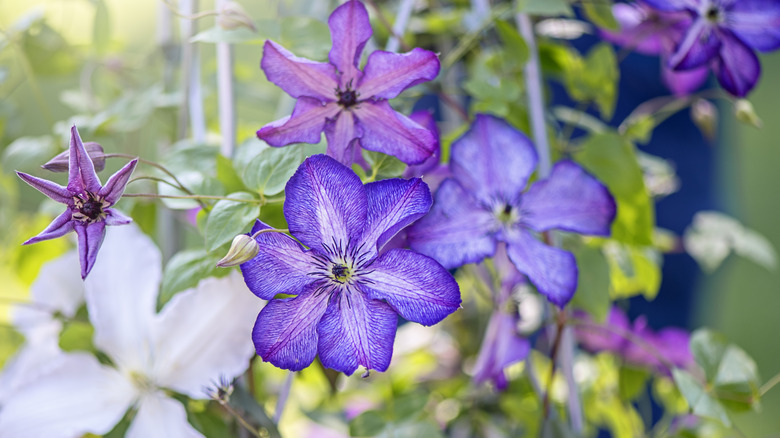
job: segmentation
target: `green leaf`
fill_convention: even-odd
[[[393,419],[397,421],[402,421],[418,415],[422,412],[429,399],[428,395],[426,393],[418,392],[406,394],[394,399],[392,404],[393,412],[392,410]]]
[[[620,397],[624,400],[629,401],[634,400],[640,396],[645,390],[650,374],[649,370],[628,366],[624,366],[620,368],[619,379],[619,385]]]
[[[619,30],[620,26],[613,14],[612,9],[612,1],[608,0],[599,0],[597,1],[592,1],[582,2],[583,10],[586,17],[598,27],[610,30]]]
[[[283,191],[287,182],[307,156],[320,152],[322,148],[316,145],[297,144],[281,148],[271,147],[264,149],[249,163],[244,171],[242,179],[247,187],[267,196],[275,195]]]
[[[386,423],[383,417],[377,412],[373,410],[369,410],[364,412],[353,419],[349,425],[349,430],[350,436],[376,436],[384,430]]]
[[[512,55],[512,59],[517,63],[524,64],[527,62],[529,54],[529,50],[525,40],[520,35],[514,26],[503,20],[496,20],[495,25],[498,33],[507,51]]]
[[[219,254],[210,254],[201,248],[197,250],[187,250],[176,253],[168,262],[164,271],[159,299],[159,303],[160,307],[170,300],[173,295],[183,290],[195,287],[201,279],[221,274],[225,275],[231,271],[228,269],[218,269],[216,266],[217,261],[221,258]]]
[[[563,70],[563,80],[567,90],[573,99],[585,103],[595,103],[605,120],[609,120],[612,116],[617,95],[617,83],[619,79],[619,71],[617,67],[617,61],[612,46],[607,43],[601,43],[594,46],[584,58],[580,56],[572,49],[558,54],[558,61]]]
[[[59,345],[62,350],[67,352],[76,351],[96,351],[92,341],[94,332],[92,325],[83,321],[68,321],[60,334]]]
[[[731,344],[721,335],[705,329],[699,329],[692,334],[690,344],[692,353],[697,363],[704,371],[707,382],[711,384],[715,392],[729,400],[740,401],[750,404],[753,398],[758,396],[759,378],[755,361],[741,349],[735,345]]]
[[[277,37],[269,35],[274,34],[278,35],[279,31],[278,27],[275,29],[271,28],[278,25],[278,22],[269,20],[269,22],[265,22],[263,27],[259,28],[269,32],[268,36],[264,37],[260,34],[254,32],[250,29],[243,27],[227,30],[219,26],[215,26],[209,29],[202,31],[190,38],[190,42],[222,43],[241,44],[263,44],[266,38],[275,38]]]
[[[708,394],[705,389],[692,375],[685,371],[678,369],[672,371],[674,380],[678,388],[689,404],[693,413],[697,415],[714,419],[719,421],[728,427],[731,425],[730,418],[722,405]]]
[[[644,295],[646,299],[651,300],[657,295],[661,281],[661,257],[656,251],[649,247],[645,248],[620,244],[616,242],[609,242],[605,247],[604,251],[610,268],[610,295],[611,299],[628,298],[640,294]]]
[[[580,151],[575,155],[575,159],[607,186],[617,202],[617,215],[612,227],[611,238],[626,243],[644,246],[651,246],[654,224],[654,211],[653,204],[644,183],[642,171],[633,145],[615,133],[592,134],[585,140]]]
[[[626,138],[632,141],[635,141],[641,144],[647,144],[651,139],[653,131],[657,124],[655,118],[649,115],[644,115],[631,119],[625,131]]]
[[[236,201],[220,200],[214,206],[207,219],[205,233],[206,247],[208,251],[212,251],[229,242],[238,234],[245,233],[249,224],[251,224],[259,215],[261,206],[257,203]],[[228,197],[250,201],[254,201],[255,197],[251,194],[246,192],[237,192],[228,195]]]
[[[216,177],[217,171],[216,157],[219,153],[218,147],[207,145],[194,145],[187,141],[182,141],[175,144],[172,150],[164,159],[162,164],[173,173],[182,184],[192,192],[201,195],[224,195],[224,189]],[[190,209],[198,207],[199,203],[192,199],[163,199],[162,202],[170,209]],[[158,186],[158,193],[165,195],[172,195],[179,196],[187,194],[161,182]],[[158,177],[170,180],[169,176],[161,172],[156,172]]]
[[[573,306],[581,308],[590,314],[596,322],[603,322],[606,318],[611,304],[610,297],[610,272],[608,263],[600,249],[584,246],[575,252],[579,273],[577,290],[572,301]]]
[[[245,191],[247,189],[242,180],[233,166],[233,162],[228,158],[220,154],[216,156],[217,178],[220,182],[227,192]]]
[[[717,374],[718,368],[728,346],[726,338],[722,335],[705,329],[701,329],[693,333],[691,337],[690,344],[691,351],[697,364],[702,368],[708,381],[712,381]]]
[[[370,167],[375,180],[400,177],[406,168],[406,164],[394,157],[383,153],[364,150],[363,155]]]
[[[51,136],[43,136],[41,137],[20,137],[15,140],[4,149],[2,156],[2,168],[4,172],[11,173],[15,170],[29,172],[38,171],[41,165],[45,163],[56,155],[59,151]]]
[[[520,0],[516,2],[517,8],[517,12],[533,15],[554,16],[564,15],[565,16],[573,16],[574,14],[569,2],[565,0]]]

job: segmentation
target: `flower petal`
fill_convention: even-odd
[[[546,245],[526,231],[520,231],[507,236],[507,253],[518,270],[527,276],[530,282],[536,286],[537,290],[551,302],[561,307],[568,303],[576,291],[578,270],[574,256],[566,251]]]
[[[446,268],[451,269],[467,263],[474,263],[494,254],[496,243],[493,233],[496,222],[491,213],[482,208],[472,200],[469,194],[464,191],[456,181],[447,178],[441,185],[436,194],[436,199],[429,214],[425,216],[407,229],[407,238],[412,249],[435,259]]]
[[[604,29],[600,29],[599,34],[607,40],[621,46],[646,55],[658,55],[664,48],[662,41],[664,37],[658,25],[654,22],[648,19],[649,9],[638,4],[631,4],[619,3],[612,6],[612,12],[620,27],[620,31],[613,31]]]
[[[308,158],[302,163],[286,185],[286,198],[284,204],[284,212],[291,234],[310,248],[325,252],[323,245],[337,244],[346,247],[350,241],[356,241],[362,234],[366,219],[366,195],[360,178],[350,169],[325,155],[315,155]]]
[[[503,369],[514,363],[525,359],[530,351],[530,342],[518,334],[517,327],[518,317],[496,309],[492,314],[488,324],[474,368],[474,374],[473,379],[475,384],[479,384],[489,379],[495,383],[497,389],[501,390],[506,389],[508,382]]]
[[[441,149],[439,140],[440,136],[433,114],[430,111],[424,110],[413,112],[409,117],[410,119],[428,130],[433,134],[436,141],[434,150],[431,156],[418,165],[414,165],[408,166],[403,175],[405,178],[418,177],[422,177],[430,172],[434,172],[439,166],[441,159]]]
[[[68,233],[73,230],[75,221],[72,220],[72,214],[69,208],[58,216],[40,233],[29,239],[22,244],[26,245],[60,237]]]
[[[73,221],[73,227],[76,232],[77,236],[79,252],[81,264],[81,273],[82,279],[86,278],[92,269],[96,261],[98,252],[103,242],[105,235],[105,228],[106,224],[103,220],[91,223],[82,223]]]
[[[317,327],[327,307],[330,293],[317,289],[312,285],[308,290],[295,298],[287,299],[278,299],[270,301],[260,313],[257,318],[252,334],[253,339],[257,353],[265,361],[269,362],[278,367],[294,371],[299,371],[309,366],[316,356],[318,339]]]
[[[675,96],[686,96],[698,90],[706,81],[709,75],[709,67],[705,66],[688,70],[680,71],[676,71],[669,68],[662,60],[662,80],[669,90],[673,92]]]
[[[361,146],[366,149],[391,155],[408,164],[419,164],[431,156],[436,147],[437,141],[433,134],[407,117],[393,110],[387,101],[362,101],[354,111],[358,126],[362,129]]]
[[[151,346],[149,333],[156,307],[158,289],[161,279],[161,254],[149,237],[143,234],[136,225],[115,228],[109,233],[103,246],[100,259],[96,262],[92,273],[85,281],[86,299],[90,320],[95,329],[94,340],[95,346],[109,355],[121,370],[144,371],[148,369]]]
[[[727,13],[728,21],[728,28],[741,40],[750,47],[764,52],[780,48],[780,3],[775,0],[742,0],[733,2],[731,8]]]
[[[102,435],[111,430],[122,418],[136,396],[136,390],[128,380],[114,369],[100,365],[93,355],[78,353],[58,356],[51,371],[28,385],[22,388],[7,400],[0,411],[0,434],[5,437],[24,438],[51,437],[70,437],[81,436],[87,433]]]
[[[329,61],[341,72],[340,84],[344,86],[351,81],[357,79],[360,73],[357,67],[363,50],[373,33],[366,8],[362,3],[356,0],[351,0],[336,8],[328,19],[332,42],[332,47],[329,53]]]
[[[722,42],[715,27],[709,24],[706,19],[699,17],[689,28],[683,39],[668,60],[669,66],[675,70],[687,70],[707,65],[707,63],[716,57],[721,47]]]
[[[138,402],[138,411],[125,435],[126,438],[203,438],[202,434],[193,428],[187,419],[187,414],[182,404],[158,391],[144,395]]]
[[[353,115],[351,111],[341,111],[335,121],[326,124],[324,128],[325,134],[327,141],[327,154],[346,166],[350,166],[354,160],[355,150],[357,147],[359,155],[359,138],[362,134],[361,130],[356,126]]]
[[[680,11],[688,9],[690,10],[694,10],[698,9],[701,0],[642,0],[640,1],[658,10],[665,11]]]
[[[86,191],[93,193],[98,193],[101,188],[101,184],[96,172],[91,158],[87,153],[75,125],[71,127],[71,134],[69,154],[69,175],[67,188],[72,193],[80,193]]]
[[[754,88],[758,81],[761,71],[761,65],[755,53],[747,46],[732,34],[725,31],[722,39],[723,43],[720,54],[713,65],[713,70],[721,86],[734,96],[740,97],[744,97]]]
[[[397,97],[404,90],[420,83],[430,81],[436,78],[440,69],[440,64],[437,54],[420,48],[416,48],[409,52],[401,54],[377,50],[369,56],[364,69],[364,74],[356,88],[360,95],[361,99],[373,98],[390,99]]]
[[[251,332],[254,322],[264,303],[249,291],[239,275],[235,274],[222,278],[211,278],[201,281],[195,289],[186,290],[175,295],[159,313],[152,334],[155,344],[155,381],[164,387],[173,389],[196,399],[205,397],[203,387],[223,376],[231,380],[245,371],[254,352],[251,340],[247,334]]]
[[[608,236],[616,213],[615,200],[604,185],[572,161],[565,160],[556,163],[547,179],[535,182],[523,196],[521,200],[521,222],[533,229],[540,232],[555,228],[585,234]]]
[[[405,319],[428,326],[436,324],[460,307],[461,299],[458,285],[450,273],[434,260],[428,257],[410,250],[394,249],[382,255],[372,264],[370,273],[364,274],[359,277],[369,280],[359,286],[366,292],[369,299],[384,300],[394,308]]]
[[[281,88],[292,97],[297,98],[306,96],[324,102],[335,100],[338,83],[338,79],[333,65],[309,60],[304,58],[297,57],[280,45],[268,39],[264,45],[261,67],[269,81]]]
[[[328,120],[338,115],[342,108],[335,103],[324,104],[314,98],[302,97],[298,100],[291,116],[272,122],[262,127],[257,133],[257,137],[272,146],[280,147],[293,143],[319,143],[323,131]]]
[[[120,199],[133,172],[138,162],[138,159],[133,159],[111,176],[104,186],[99,190],[98,195],[102,197],[112,205],[113,205]]]
[[[490,115],[478,114],[467,132],[452,144],[450,168],[456,180],[480,202],[487,206],[492,205],[495,201],[515,203],[526,185],[537,164],[537,154],[531,141],[522,133],[503,120]]]
[[[319,336],[318,349],[323,366],[351,375],[359,366],[384,372],[390,364],[398,319],[396,312],[386,303],[368,298],[362,292],[350,289],[339,293],[332,298],[324,315],[317,328]]]
[[[131,218],[121,213],[115,209],[110,208],[103,211],[107,214],[104,220],[107,226],[126,225],[133,222]]]
[[[243,274],[245,283],[254,294],[263,299],[270,300],[278,294],[296,295],[302,292],[305,287],[313,282],[313,278],[307,274],[313,270],[313,261],[311,255],[290,237],[274,232],[260,233],[255,239],[259,246],[259,253],[252,259],[240,265]],[[252,234],[262,229],[272,228],[257,219],[251,233]]]
[[[425,215],[430,209],[432,202],[431,195],[427,185],[419,177],[407,180],[401,179],[390,179],[373,182],[365,185],[368,202],[368,214],[366,231],[361,240],[370,245],[372,250],[379,251],[385,243],[401,230]]]
[[[18,171],[15,173],[24,181],[28,184],[48,197],[60,203],[68,205],[73,205],[73,193],[68,190],[69,189],[53,182]]]
[[[84,301],[84,287],[83,282],[79,275],[79,260],[77,251],[69,251],[64,255],[44,264],[30,290],[31,301],[37,305],[31,306],[14,306],[13,311],[13,321],[16,328],[21,331],[29,338],[27,329],[34,330],[37,324],[45,324],[53,320],[52,313],[57,312],[66,317],[73,317],[78,309]]]

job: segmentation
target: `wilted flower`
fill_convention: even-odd
[[[425,325],[434,325],[460,307],[460,295],[458,285],[449,273],[433,259],[408,250],[395,249],[379,254],[379,250],[399,231],[428,212],[431,202],[429,189],[419,178],[382,180],[364,185],[351,169],[324,155],[315,155],[305,160],[287,184],[284,212],[291,234],[299,241],[278,233],[258,233],[259,253],[254,259],[241,265],[246,283],[257,296],[271,301],[258,316],[253,335],[257,352],[262,358],[278,367],[293,370],[305,369],[318,354],[323,365],[350,375],[360,366],[380,371],[386,370],[390,363],[398,316]],[[252,232],[270,228],[258,220]],[[274,299],[279,293],[291,297]]]
[[[469,130],[452,145],[450,166],[453,177],[444,181],[436,192],[436,201],[430,213],[411,227],[407,234],[412,249],[431,256],[448,268],[454,268],[467,263],[474,263],[495,254],[497,242],[506,242],[508,256],[520,272],[526,275],[532,284],[553,303],[563,306],[572,298],[577,286],[577,266],[573,255],[565,250],[546,245],[533,234],[555,229],[602,236],[608,235],[615,215],[615,203],[607,188],[572,161],[558,161],[547,179],[535,182],[524,194],[525,187],[537,163],[537,155],[529,139],[504,121],[493,116],[478,115]]]
[[[38,235],[23,243],[29,244],[60,237],[74,230],[78,236],[78,242],[82,279],[87,276],[95,263],[98,251],[104,238],[106,225],[122,225],[130,223],[132,219],[111,208],[121,197],[137,162],[137,158],[131,161],[109,178],[104,187],[97,176],[92,160],[87,153],[75,125],[72,126],[69,154],[69,171],[68,184],[65,188],[53,182],[20,172],[16,174],[30,185],[50,198],[67,206],[66,210],[52,221],[50,225]]]
[[[363,71],[358,68],[361,54],[373,31],[365,7],[358,0],[351,0],[338,7],[328,19],[333,45],[329,55],[329,63],[321,63],[297,57],[273,41],[266,41],[261,66],[270,81],[298,100],[291,116],[267,124],[256,133],[258,137],[273,146],[284,146],[295,142],[318,143],[324,130],[328,145],[327,153],[345,165],[362,160],[359,147],[392,155],[409,164],[420,163],[431,155],[435,147],[434,135],[407,117],[393,110],[388,102],[407,88],[434,79],[438,74],[440,66],[437,54],[418,48],[404,54],[376,51],[369,56]]]
[[[35,380],[19,387],[5,402],[0,412],[0,435],[11,437],[73,437],[91,433],[101,435],[109,431],[122,419],[129,408],[134,406],[137,410],[125,437],[202,437],[188,422],[185,407],[166,393],[171,390],[199,399],[208,398],[201,388],[222,375],[231,380],[245,371],[253,350],[245,335],[262,303],[252,296],[237,276],[203,280],[196,288],[177,293],[158,314],[156,307],[161,276],[161,254],[149,238],[132,225],[110,234],[103,249],[103,255],[84,284],[90,321],[94,327],[94,345],[110,359],[112,366],[106,365],[89,353],[62,353],[50,359]]]

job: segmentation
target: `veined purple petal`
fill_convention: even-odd
[[[363,99],[370,98],[391,99],[396,97],[404,90],[420,83],[430,81],[436,78],[440,69],[440,63],[437,55],[430,51],[415,47],[412,51],[403,54],[381,51],[374,51],[368,58],[363,75],[356,88]]]
[[[336,90],[338,86],[338,79],[333,65],[309,60],[304,58],[297,57],[280,45],[268,39],[264,45],[261,67],[265,73],[268,80],[281,88],[292,97],[297,98],[305,96],[319,100],[323,103],[336,100]]]
[[[705,82],[709,75],[709,67],[705,66],[683,71],[675,71],[663,64],[662,67],[662,80],[672,93],[677,96],[686,96],[698,90]]]
[[[521,213],[520,222],[539,232],[556,228],[579,233],[606,236],[610,234],[610,228],[616,213],[615,200],[604,185],[572,161],[565,160],[556,163],[547,179],[535,182],[522,197],[520,207]]]
[[[125,215],[115,209],[110,208],[103,211],[106,213],[105,222],[106,226],[124,225],[132,223],[132,218]]]
[[[111,176],[104,186],[98,192],[99,196],[101,196],[112,205],[116,203],[120,199],[133,172],[138,162],[138,159],[133,159]]]
[[[428,326],[439,322],[460,307],[461,301],[459,287],[450,273],[434,260],[417,252],[401,249],[393,249],[381,255],[371,266],[371,271],[360,276],[369,280],[360,286],[367,294],[368,298],[386,301],[405,319]]]
[[[574,256],[568,252],[545,244],[526,231],[522,230],[507,236],[507,252],[509,257],[516,266],[518,270],[527,276],[530,282],[536,286],[537,290],[551,302],[562,307],[570,301],[576,291],[578,271]]]
[[[338,116],[341,109],[336,103],[332,102],[324,105],[317,99],[301,96],[298,100],[291,116],[286,117],[270,123],[261,128],[257,133],[257,137],[265,141],[272,146],[280,147],[299,142],[316,144],[320,142],[321,134],[328,120]]]
[[[530,351],[530,342],[517,333],[517,316],[496,309],[492,314],[488,324],[474,369],[473,379],[475,384],[479,384],[489,379],[494,382],[498,390],[506,389],[508,382],[503,369],[514,363],[525,359]]]
[[[329,53],[329,61],[341,72],[340,85],[344,86],[351,81],[357,79],[360,73],[357,67],[365,45],[373,33],[366,8],[362,3],[356,0],[351,0],[336,8],[328,19],[332,42],[332,47]]]
[[[53,182],[40,178],[21,172],[16,171],[17,175],[24,181],[31,186],[48,197],[60,203],[68,205],[73,205],[73,193],[71,192],[67,188]]]
[[[259,314],[255,324],[252,335],[256,350],[263,360],[269,362],[278,367],[294,371],[302,370],[312,363],[317,353],[318,336],[316,328],[327,308],[330,293],[319,291],[313,285],[303,293],[295,298],[287,299],[278,299],[270,301]]]
[[[388,367],[391,360],[398,316],[390,306],[380,301],[369,299],[360,291],[351,289],[335,294],[317,328],[319,336],[318,349],[323,366],[351,375],[359,366],[384,372]]]
[[[452,144],[450,168],[456,180],[469,192],[484,205],[490,205],[495,201],[515,203],[524,189],[537,163],[537,154],[531,141],[522,133],[511,126],[506,121],[490,115],[478,114],[468,131]]]
[[[22,244],[26,245],[60,237],[68,233],[74,229],[74,223],[72,220],[72,214],[69,208],[58,216],[43,230],[43,231],[36,236],[29,239]]]
[[[87,276],[92,269],[97,258],[97,254],[105,236],[105,229],[106,223],[103,221],[96,221],[96,222],[85,224],[84,223],[72,222],[78,238],[79,255],[81,267],[81,275],[83,280]]]
[[[368,215],[365,233],[361,239],[377,251],[399,231],[425,215],[430,209],[432,202],[431,195],[427,185],[419,177],[410,180],[398,179],[390,179],[373,182],[365,185],[368,202]]]
[[[721,47],[722,42],[715,27],[709,24],[705,18],[697,18],[693,23],[686,33],[685,37],[668,60],[669,66],[675,70],[687,70],[703,66],[716,57]]]
[[[342,111],[338,116],[335,121],[327,123],[324,128],[327,141],[327,154],[346,166],[350,166],[353,161],[356,148],[359,154],[359,138],[362,134],[360,129],[356,126],[353,115],[351,111]]]
[[[731,94],[738,97],[744,97],[754,88],[758,81],[761,71],[760,63],[754,52],[747,46],[732,34],[724,29],[722,36],[722,46],[718,57],[713,65],[713,70],[719,82],[723,88]]]
[[[69,154],[69,175],[67,188],[73,193],[80,193],[86,190],[92,193],[98,193],[102,186],[98,177],[91,159],[88,155],[75,125],[71,127],[71,134]]]
[[[765,52],[780,48],[780,2],[773,0],[741,0],[733,2],[727,14],[727,26],[738,38],[751,48]]]
[[[291,238],[275,232],[266,232],[258,235],[255,239],[259,246],[259,252],[254,258],[240,265],[245,283],[254,294],[263,299],[270,300],[278,294],[296,295],[301,293],[307,285],[313,283],[314,278],[306,274],[313,271],[313,261],[310,254]],[[258,220],[257,220],[250,234],[254,234],[258,230],[272,228]]]
[[[675,11],[690,10],[692,11],[697,10],[700,4],[701,0],[639,0],[642,2],[658,10],[665,11]]]
[[[496,247],[496,241],[493,235],[496,222],[492,214],[473,201],[469,194],[463,190],[457,182],[448,178],[441,185],[436,194],[436,199],[429,214],[425,216],[407,229],[407,239],[411,248],[416,251],[434,258],[446,268],[451,269],[467,263],[474,263],[494,254]]]
[[[363,148],[391,155],[408,164],[418,164],[430,157],[435,149],[436,141],[433,134],[407,117],[393,110],[386,100],[378,101],[363,101],[353,110],[358,125],[362,130],[361,144]]]
[[[439,131],[432,113],[426,110],[413,112],[408,118],[429,130],[433,134],[436,141],[434,150],[431,156],[418,165],[414,165],[408,166],[403,175],[406,178],[417,177],[421,177],[433,170],[439,165],[441,148],[439,139],[440,137]]]
[[[352,241],[356,242],[362,235],[367,215],[367,197],[360,178],[350,169],[325,155],[314,155],[304,161],[286,185],[286,198],[284,204],[284,213],[291,234],[310,248],[325,252],[325,245],[339,245],[345,247]]]

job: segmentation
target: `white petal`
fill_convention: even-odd
[[[18,350],[14,356],[7,361],[0,375],[0,405],[10,398],[19,388],[37,380],[42,375],[50,372],[56,364],[55,358],[62,354],[58,344],[58,340],[56,334],[40,342],[26,343]],[[59,323],[52,321],[48,326],[56,325],[56,333],[59,333]]]
[[[143,234],[135,224],[110,228],[93,269],[85,281],[87,305],[91,322],[95,328],[94,345],[108,354],[122,370],[143,372],[147,371],[151,350],[149,331],[156,309],[156,303],[161,277],[161,254],[150,238]]]
[[[170,398],[159,392],[145,394],[139,402],[138,411],[124,438],[195,438],[203,436],[188,423],[186,412],[182,404]]]
[[[31,384],[22,388],[9,399],[0,411],[0,437],[27,438],[56,437],[70,438],[88,433],[103,434],[111,430],[123,416],[136,396],[135,387],[115,370],[101,365],[93,356],[86,354],[64,354],[55,359],[57,364],[52,371]]]
[[[171,388],[195,398],[206,398],[202,388],[223,376],[232,379],[245,370],[254,351],[251,335],[255,320],[264,303],[247,288],[240,276],[235,272],[228,277],[217,279],[213,278],[202,281],[197,287],[177,294],[161,311],[154,332],[156,349],[154,378],[160,386]]]

